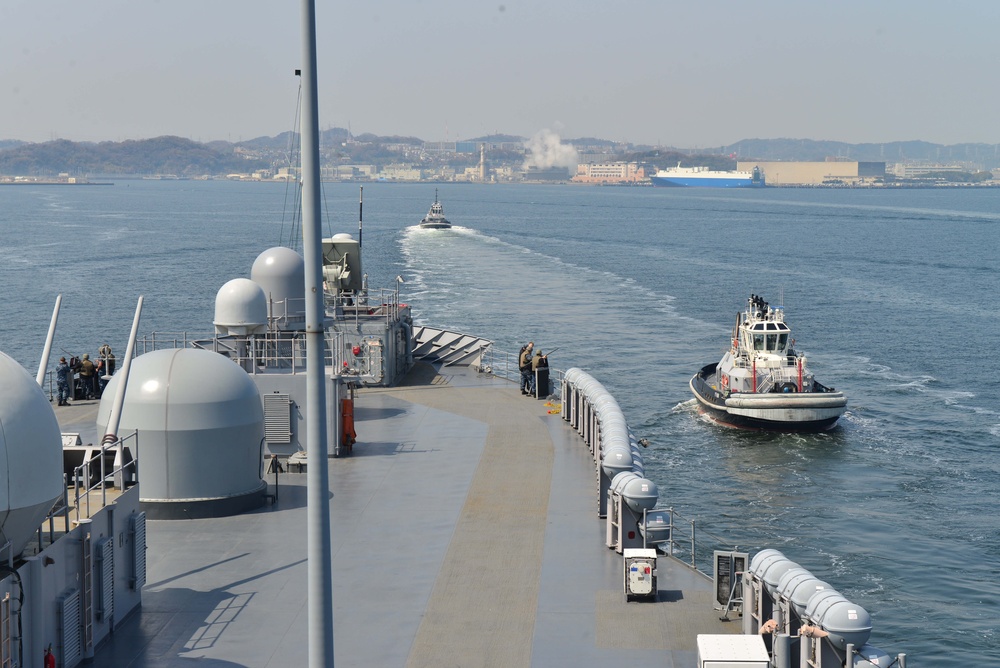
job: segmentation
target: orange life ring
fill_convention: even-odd
[[[721,382],[723,389],[728,389],[729,383],[729,379],[728,375],[723,375],[722,378]]]

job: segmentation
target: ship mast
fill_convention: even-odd
[[[310,668],[323,668],[334,665],[334,636],[332,590],[332,558],[326,420],[324,313],[322,274],[318,100],[315,0],[302,0],[303,63],[303,97],[301,131],[302,207],[303,250],[305,273],[306,356],[307,378],[307,484],[308,664]]]

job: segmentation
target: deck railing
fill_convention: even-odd
[[[713,556],[716,550],[738,551],[740,547],[729,542],[704,530],[699,531],[695,519],[686,517],[671,507],[666,508],[656,508],[649,512],[663,511],[668,513],[670,520],[670,539],[657,546],[660,550],[684,563],[694,570],[710,577],[714,567]],[[683,531],[686,524],[687,532]]]
[[[91,498],[99,497],[99,509],[107,506],[109,490],[123,490],[138,482],[138,431],[134,432],[109,444],[103,444],[98,448],[94,448],[91,456],[85,457],[83,462],[74,468],[67,485],[71,482],[74,488],[74,505],[73,510],[76,522],[81,519],[81,508],[85,507],[84,518],[92,515]],[[112,463],[110,471],[107,462],[110,454]],[[124,454],[126,447],[130,456],[126,458]]]
[[[520,383],[519,354],[497,349],[495,346],[490,345],[483,350],[482,361],[479,371],[516,383]],[[564,371],[551,367],[547,367],[549,377],[550,391],[547,395],[561,400],[562,382]]]
[[[62,494],[55,502],[48,515],[37,528],[36,537],[38,551],[55,542],[57,535],[56,522],[61,517],[62,523],[60,534],[70,533],[72,523],[84,518],[88,518],[105,507],[121,492],[135,484],[138,479],[138,432],[133,432],[112,443],[99,446],[78,446],[74,449],[85,453],[84,460],[69,473],[64,474]],[[124,453],[127,447],[130,457],[122,457],[117,467],[113,463],[120,447]],[[70,489],[71,485],[73,489],[71,504]],[[113,464],[107,465],[109,457]]]
[[[199,335],[189,333],[153,332],[137,339],[136,356],[157,350],[194,347],[222,354],[230,358],[250,373],[262,368],[282,368],[292,374],[305,372],[306,364],[305,338],[299,333],[269,331],[247,337],[219,336],[211,334]],[[326,335],[326,348],[324,352],[324,360],[327,367],[343,369],[345,359],[344,333],[328,331]],[[381,361],[370,348],[364,347],[359,355],[350,357],[350,370],[352,375],[367,376],[380,367]]]

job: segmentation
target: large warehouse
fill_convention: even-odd
[[[764,174],[768,186],[837,184],[854,185],[884,179],[886,171],[885,162],[830,161],[816,162],[779,162],[737,161],[737,171],[751,171],[757,166]]]

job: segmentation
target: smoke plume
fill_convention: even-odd
[[[555,167],[566,167],[571,174],[575,174],[578,162],[578,152],[571,144],[562,144],[561,139],[558,134],[548,129],[544,129],[535,134],[532,138],[525,142],[525,146],[530,152],[524,163],[524,170],[533,167],[540,169],[545,169]]]

